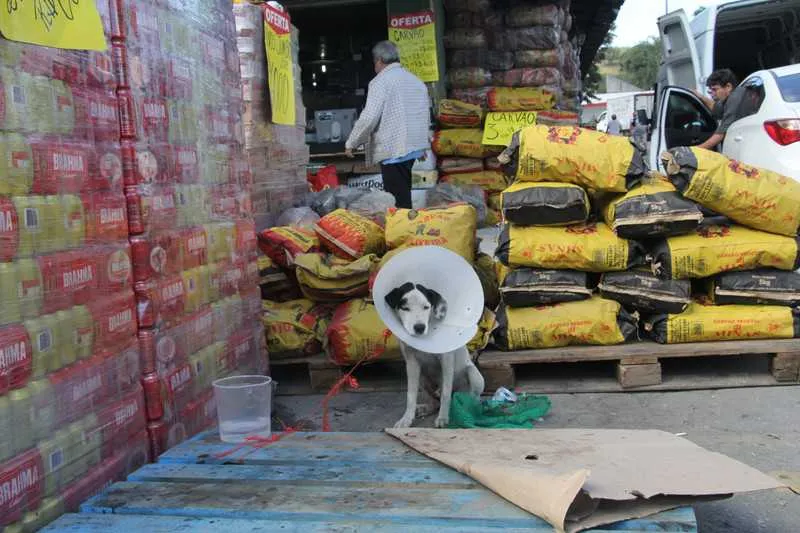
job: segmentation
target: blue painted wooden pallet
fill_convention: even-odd
[[[553,527],[492,493],[471,479],[412,450],[390,436],[380,433],[295,433],[262,449],[245,448],[220,460],[217,456],[233,447],[219,441],[215,430],[198,436],[163,454],[157,464],[150,464],[131,474],[126,482],[117,483],[82,506],[81,513],[65,515],[45,529],[48,533],[127,531],[145,531],[149,533],[292,532],[416,532],[433,531],[473,533],[496,530],[510,532],[551,532]],[[698,532],[692,507],[685,507],[643,519],[623,522],[592,531],[596,533],[615,531],[638,532]]]

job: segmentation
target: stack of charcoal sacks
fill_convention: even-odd
[[[502,206],[506,225],[497,251],[498,259],[512,271],[501,268],[503,307],[498,315],[497,345],[506,350],[582,344],[613,344],[635,339],[637,318],[644,335],[658,342],[671,343],[795,337],[800,331],[792,308],[799,300],[800,275],[793,271],[800,265],[797,230],[800,220],[800,186],[794,180],[732,161],[722,155],[697,148],[676,148],[662,155],[670,178],[644,171],[641,151],[624,139],[581,129],[537,126],[521,130],[501,159],[511,154],[510,169],[518,181],[503,193]],[[603,272],[599,281],[580,272]],[[580,223],[588,216],[602,222]],[[559,302],[554,307],[534,307]],[[570,223],[565,227],[541,227]]]
[[[791,178],[731,160],[721,154],[697,148],[679,147],[664,153],[662,159],[669,178],[684,198],[700,205],[704,211],[715,216],[690,233],[671,237],[652,243],[650,251],[654,271],[663,279],[690,280],[694,286],[695,298],[684,311],[675,310],[647,318],[644,328],[655,341],[666,343],[759,339],[794,338],[800,336],[800,324],[796,308],[800,301],[800,248],[797,234],[800,223],[800,184]]]
[[[306,169],[309,159],[309,149],[305,141],[305,121],[306,111],[303,105],[301,75],[298,58],[299,50],[299,33],[295,27],[291,27],[291,45],[295,87],[296,123],[292,125],[274,125],[271,120],[264,34],[264,22],[263,7],[244,3],[235,3],[233,7],[236,23],[238,51],[242,81],[244,104],[243,122],[245,143],[245,150],[253,178],[253,214],[258,230],[271,225],[275,216],[291,205],[308,190]]]
[[[127,224],[111,46],[104,52],[69,51],[0,40],[0,529],[9,532],[36,531],[66,511],[76,511],[82,501],[149,460],[144,398],[139,379],[139,355],[130,247],[127,238]],[[113,35],[112,12],[108,3],[98,2],[108,38]]]
[[[450,97],[487,108],[492,87],[521,88],[542,88],[555,96],[557,109],[570,113],[544,113],[556,121],[571,120],[576,124],[579,107],[580,78],[579,55],[579,35],[570,35],[572,28],[571,2],[567,0],[513,2],[504,7],[486,0],[461,1],[445,1],[447,26],[445,41]]]
[[[637,317],[617,302],[594,294],[597,274],[626,271],[644,262],[644,251],[638,243],[618,236],[609,226],[593,217],[590,197],[603,193],[624,193],[634,187],[645,173],[643,153],[623,137],[612,137],[575,127],[533,126],[523,129],[515,135],[511,145],[499,158],[507,164],[516,181],[502,193],[501,204],[505,225],[501,234],[496,255],[502,265],[499,276],[503,303],[498,313],[499,328],[495,333],[495,343],[503,350],[531,349],[581,344],[617,344],[638,338]]]
[[[204,0],[183,5],[173,2],[120,0],[126,58],[119,73],[118,92],[122,127],[122,153],[142,362],[142,380],[146,398],[149,435],[154,456],[216,422],[212,380],[234,373],[265,372],[263,329],[257,318],[260,313],[254,225],[251,214],[251,177],[243,148],[241,86],[235,24],[229,0]]]

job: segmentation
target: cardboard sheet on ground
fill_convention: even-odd
[[[558,531],[575,532],[627,519],[646,516],[701,500],[725,498],[735,493],[778,488],[784,486],[774,479],[729,457],[706,450],[683,438],[658,430],[592,430],[570,429],[544,430],[470,430],[386,429],[388,433],[412,448],[471,477],[510,502],[548,521]]]

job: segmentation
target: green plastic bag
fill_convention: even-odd
[[[470,429],[474,428],[497,429],[528,429],[534,427],[534,422],[548,413],[551,407],[551,403],[549,397],[523,394],[519,395],[516,402],[477,399],[468,393],[458,392],[453,394],[450,410],[450,416],[449,429]]]

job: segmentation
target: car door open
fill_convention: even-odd
[[[655,115],[656,119],[650,146],[649,162],[652,169],[663,172],[659,158],[660,154],[664,151],[679,146],[694,146],[704,143],[716,130],[717,124],[710,111],[694,93],[681,87],[667,86],[662,88],[658,98]]]

